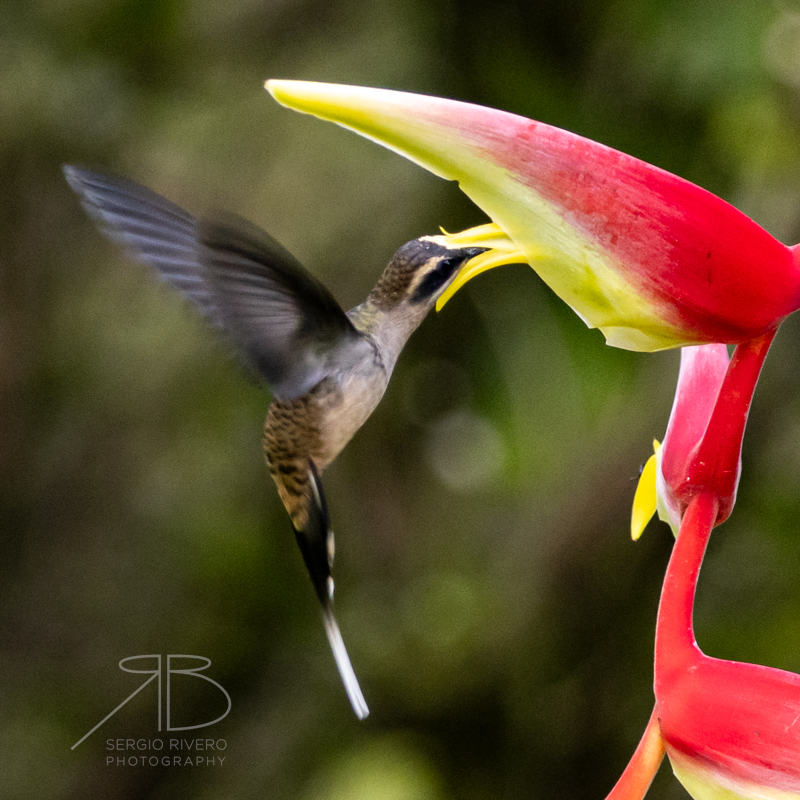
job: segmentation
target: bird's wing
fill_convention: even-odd
[[[134,256],[155,268],[161,277],[181,291],[208,320],[225,331],[250,365],[267,380],[276,396],[289,400],[306,392],[332,371],[337,351],[351,341],[362,338],[328,290],[273,238],[253,225],[235,216],[219,216],[200,221],[154,192],[131,181],[65,165],[64,171],[68,182],[81,197],[84,206],[110,238],[123,244]]]
[[[196,239],[197,220],[181,208],[148,189],[131,181],[67,165],[64,170],[67,181],[81,198],[84,208],[98,223],[108,237],[121,244],[136,258],[154,267],[162,278],[177,288],[214,324],[222,325],[215,312],[214,301],[198,261]]]
[[[249,359],[270,384],[278,398],[291,399],[302,395],[334,370],[337,356],[341,349],[363,339],[326,287],[310,273],[286,250],[263,230],[241,218],[231,215],[219,215],[201,220],[198,231],[200,257],[225,327],[245,349]]]

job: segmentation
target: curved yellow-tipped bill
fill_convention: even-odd
[[[657,455],[661,445],[655,438],[653,444],[654,452],[647,461],[641,473],[634,498],[631,519],[631,537],[635,542],[639,539],[648,523],[657,510],[657,474],[658,462]]]
[[[454,294],[470,280],[480,274],[496,267],[509,264],[528,263],[528,257],[520,251],[517,245],[493,222],[453,234],[443,231],[442,235],[429,237],[443,245],[452,248],[482,247],[488,250],[472,258],[463,265],[456,277],[437,301],[435,310],[440,311]]]

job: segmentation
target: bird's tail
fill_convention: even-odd
[[[368,716],[369,710],[353,668],[331,606],[329,603],[323,607],[322,615],[326,634],[340,675],[344,685],[345,690],[357,717],[362,720]]]
[[[333,611],[333,581],[331,574],[334,551],[334,538],[331,530],[327,506],[320,477],[313,461],[308,459],[309,470],[310,494],[306,524],[300,529],[295,526],[295,535],[317,595],[322,607],[322,613],[325,630],[339,673],[356,716],[360,719],[365,719],[369,712],[349,657]]]

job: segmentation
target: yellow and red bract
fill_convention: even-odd
[[[265,85],[278,102],[347,127],[403,155],[440,176],[458,181],[463,191],[483,209],[548,285],[591,326],[602,329],[610,345],[645,351],[712,342],[737,343],[764,336],[800,306],[800,268],[796,250],[784,245],[736,208],[702,188],[643,161],[567,131],[506,112],[461,102],[388,90],[298,81],[271,80]]]

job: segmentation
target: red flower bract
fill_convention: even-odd
[[[650,164],[570,132],[503,111],[445,99],[378,89],[296,81],[270,81],[266,85],[278,102],[337,123],[393,149],[442,177],[458,180],[460,186],[516,246],[518,253],[590,325],[602,329],[610,344],[634,350],[653,350],[692,344],[745,342],[775,330],[785,317],[800,307],[800,266],[796,249],[787,247],[730,204],[702,188]]]
[[[677,176],[611,148],[551,126],[504,113],[502,138],[483,150],[485,158],[496,161],[562,211],[565,221],[588,235],[617,260],[629,281],[640,291],[674,307],[674,323],[692,322],[697,316],[704,316],[704,334],[707,341],[740,342],[760,335],[800,305],[797,256],[747,216],[717,196]],[[458,125],[462,135],[480,144],[492,139],[492,128],[502,112],[492,111],[488,121],[474,113],[471,126]]]
[[[656,711],[660,724],[662,738],[676,774],[695,798],[720,797],[720,787],[734,793],[726,796],[749,798],[780,797],[779,792],[800,796],[800,675],[762,666],[715,659],[702,653],[694,640],[692,614],[697,578],[711,531],[717,516],[717,501],[706,493],[693,499],[685,515],[665,579],[659,611],[656,639],[655,670]]]

